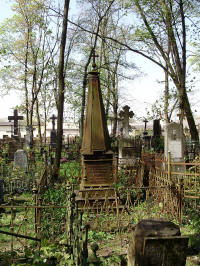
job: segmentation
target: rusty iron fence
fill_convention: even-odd
[[[156,193],[152,192],[150,188],[149,192],[151,196],[156,202],[162,206],[163,212],[168,213],[181,222],[182,222],[183,214],[188,206],[192,206],[194,210],[197,210],[200,205],[200,161],[198,160],[189,163],[183,162],[173,162],[171,159],[169,153],[167,160],[161,155],[150,154],[145,154],[142,161],[143,169],[147,169],[148,173],[148,177],[149,187],[153,186],[159,188]],[[163,190],[159,189],[163,187]]]
[[[32,190],[33,194],[29,202],[21,202],[13,195],[7,195],[6,203],[0,206],[0,211],[4,209],[4,218],[6,217],[9,226],[9,230],[4,230],[1,216],[0,219],[0,235],[5,234],[10,235],[10,246],[5,247],[14,254],[15,249],[22,253],[24,249],[32,241],[37,242],[39,249],[41,239],[46,238],[52,241],[56,241],[64,235],[70,250],[71,257],[75,264],[80,265],[80,260],[85,260],[87,256],[87,238],[88,230],[87,223],[93,229],[101,228],[102,231],[116,231],[120,234],[124,231],[131,229],[133,225],[144,218],[157,217],[169,217],[177,219],[181,224],[185,208],[192,205],[194,209],[200,208],[200,161],[195,161],[192,163],[176,163],[171,161],[170,157],[166,161],[161,155],[157,156],[153,155],[145,155],[143,160],[129,161],[118,168],[118,184],[109,188],[98,186],[95,191],[94,187],[84,189],[84,199],[81,206],[76,205],[73,189],[69,186],[66,195],[66,204],[59,204],[43,197],[38,191],[37,187],[33,186]],[[145,167],[148,172],[148,187],[142,181],[142,173]],[[20,208],[24,210],[23,215],[19,212]],[[13,254],[12,261],[15,258]]]
[[[3,239],[2,236],[10,237],[8,242],[4,239],[5,244],[3,249],[0,251],[10,252],[10,263],[16,262],[21,255],[24,254],[26,248],[33,242],[37,243],[38,250],[40,250],[42,239],[47,239],[53,243],[59,244],[61,239],[63,239],[69,253],[71,261],[76,265],[86,265],[81,263],[86,261],[88,253],[87,249],[88,233],[88,225],[83,225],[82,218],[83,213],[78,211],[75,201],[75,194],[71,192],[71,188],[66,195],[67,199],[65,204],[63,205],[45,201],[43,197],[38,193],[38,189],[34,187],[32,196],[28,201],[20,199],[13,194],[7,195],[5,203],[0,205],[0,238]]]

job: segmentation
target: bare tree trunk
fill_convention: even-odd
[[[39,111],[39,107],[38,98],[36,100],[36,113],[37,119],[38,133],[40,144],[41,147],[42,145],[43,140],[42,142],[41,126],[41,123]]]
[[[46,146],[46,130],[47,128],[46,129],[47,125],[47,114],[46,105],[44,101],[44,143]]]
[[[66,44],[67,32],[67,23],[69,7],[70,0],[65,0],[64,5],[63,23],[62,27],[62,31],[60,47],[59,61],[58,72],[59,79],[58,98],[58,106],[57,127],[57,136],[56,153],[52,174],[52,183],[53,183],[58,180],[59,173],[60,163],[62,148],[63,128],[63,122],[64,102],[65,87],[64,68],[64,57]]]
[[[169,76],[167,71],[165,71],[165,84],[164,99],[165,99],[164,106],[164,112],[165,122],[166,124],[170,122],[169,119],[168,111],[169,101]]]
[[[26,125],[29,126],[29,106],[28,91],[27,82],[28,66],[28,61],[29,45],[29,29],[28,27],[27,34],[26,50],[25,55],[25,71],[24,69],[25,73],[24,82],[25,94],[25,98],[26,114]]]

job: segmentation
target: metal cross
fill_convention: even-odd
[[[99,57],[96,53],[95,55],[95,50],[93,47],[91,54],[91,56],[93,60],[92,66],[95,70],[96,66],[95,57]]]
[[[8,119],[9,121],[14,120],[14,135],[18,135],[18,120],[23,120],[23,116],[18,116],[18,110],[15,109],[14,111],[14,115],[12,116],[8,116]]]
[[[52,117],[49,118],[52,120],[52,128],[53,126],[52,130],[55,130],[55,121],[57,118],[53,113]]]

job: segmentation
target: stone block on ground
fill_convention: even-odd
[[[169,221],[158,219],[160,220],[149,219],[147,220],[143,220],[137,224],[128,248],[128,266],[184,266],[186,262],[187,249],[188,245],[188,237],[181,236],[179,226]]]

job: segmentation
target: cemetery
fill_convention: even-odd
[[[144,130],[139,138],[131,138],[129,131],[129,117],[134,116],[128,105],[124,106],[120,114],[121,135],[116,139],[115,146],[111,145],[104,108],[99,78],[99,74],[96,69],[95,57],[94,57],[93,68],[88,77],[88,94],[82,145],[78,138],[63,140],[59,182],[52,183],[52,174],[57,145],[57,133],[55,127],[56,116],[52,114],[52,130],[50,136],[50,141],[41,147],[37,138],[33,137],[33,131],[30,126],[24,138],[21,137],[17,121],[24,118],[14,111],[14,116],[8,116],[9,120],[14,119],[14,131],[11,138],[7,137],[1,140],[0,218],[1,254],[1,263],[20,265],[59,265],[186,265],[187,258],[198,255],[199,251],[200,223],[199,215],[200,199],[200,177],[199,146],[193,147],[193,151],[187,147],[181,125],[175,122],[167,124],[162,134],[160,120],[154,120],[152,134],[147,133],[147,120],[144,121]],[[190,218],[192,223],[188,224]]]
[[[58,9],[46,0],[39,3],[33,0],[16,1],[14,9],[22,22],[14,33],[26,33],[26,38],[12,44],[13,55],[22,44],[22,49],[17,55],[23,63],[19,68],[23,72],[15,86],[24,87],[21,105],[16,104],[4,120],[3,109],[0,116],[0,265],[35,265],[110,266],[189,266],[200,265],[200,149],[198,120],[193,117],[190,100],[187,96],[186,77],[182,77],[179,71],[186,59],[178,57],[186,55],[183,51],[178,55],[174,52],[180,47],[186,47],[182,43],[175,45],[170,32],[180,30],[173,35],[180,41],[181,27],[173,16],[187,17],[186,11],[189,7],[181,0],[179,4],[165,1],[160,6],[156,0],[153,6],[165,17],[156,19],[157,14],[152,10],[151,1],[133,1],[124,5],[114,1],[87,1],[87,5],[82,4],[89,22],[79,20],[72,22],[69,18],[71,1],[64,0],[64,10]],[[134,79],[129,75],[135,66],[122,56],[127,50],[143,56],[146,48],[151,49],[146,51],[145,57],[163,69],[165,76],[165,94],[152,109],[152,116],[147,111],[145,116],[139,117],[138,110],[118,89],[121,81]],[[130,7],[137,11],[138,21],[140,16],[144,24],[132,34],[126,33],[124,24],[117,25],[119,19],[130,12]],[[50,27],[52,15],[58,18],[58,31],[54,37]],[[168,44],[159,43],[159,35],[165,24],[166,28]],[[133,35],[137,37],[144,47],[131,48]],[[12,64],[6,68],[6,77],[0,73],[0,79],[8,83],[9,75]],[[152,19],[160,23],[155,35]],[[158,50],[163,59],[156,61]],[[94,23],[98,29],[90,29],[89,25]],[[85,58],[80,56],[78,48],[84,53]],[[177,90],[177,94],[171,87],[173,82]],[[189,11],[194,12],[192,8],[193,1],[189,1],[191,5]],[[114,35],[106,35],[108,28]],[[6,56],[6,48],[1,57]],[[83,68],[82,59],[86,60]],[[128,98],[131,92],[127,89]],[[74,48],[74,54],[70,54]]]

